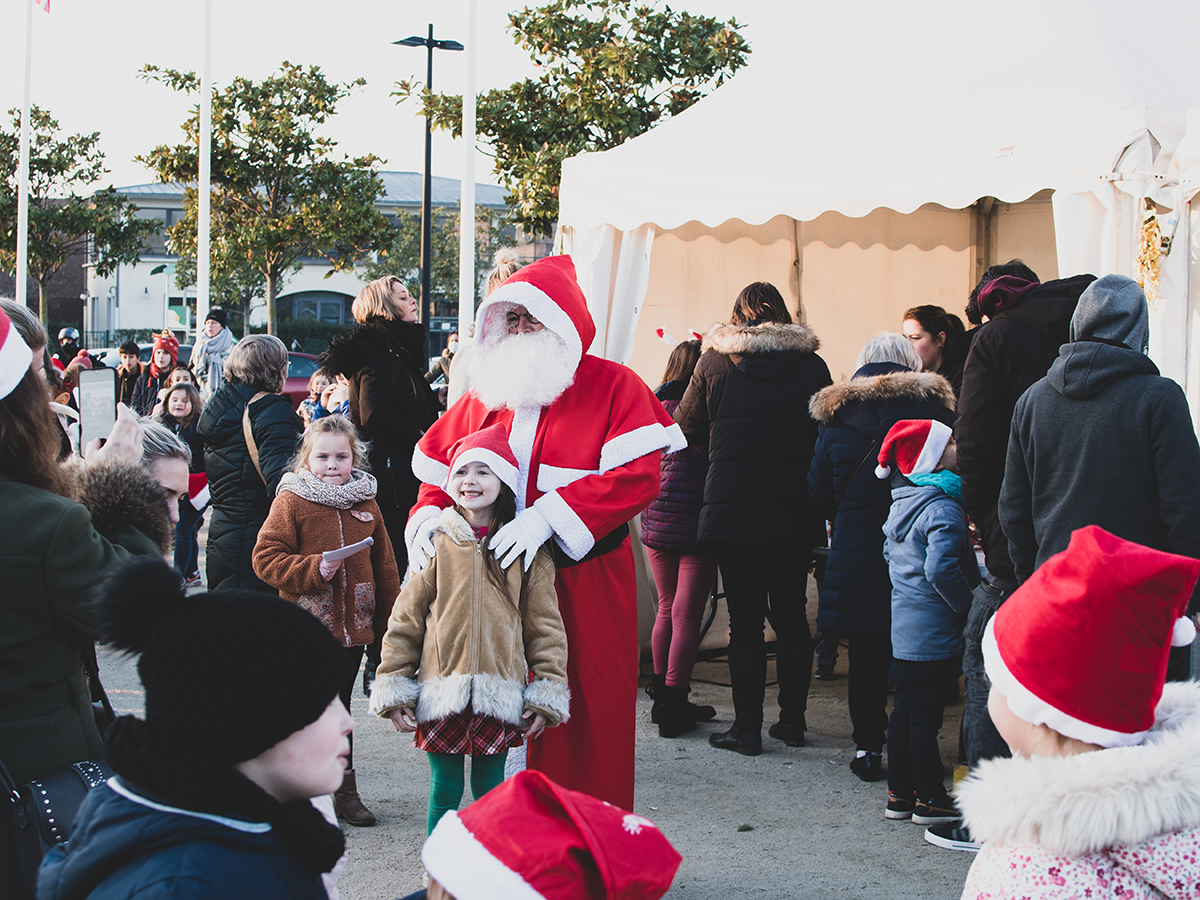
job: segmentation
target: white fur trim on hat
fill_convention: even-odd
[[[7,315],[0,311],[0,363],[0,398],[7,397],[17,386],[30,370],[32,359],[32,350],[28,347]]]
[[[946,446],[952,436],[952,429],[940,421],[931,419],[927,436],[915,461],[910,472],[903,474],[928,474],[934,472],[939,464]],[[877,478],[884,479],[889,477],[892,470],[890,466],[878,465],[875,470]]]
[[[982,649],[986,672],[994,688],[1005,696],[1009,710],[1020,719],[1034,725],[1043,724],[1068,737],[1107,748],[1135,746],[1141,744],[1148,732],[1122,733],[1091,724],[1063,712],[1034,694],[1016,679],[1003,660],[994,632],[995,616],[987,624],[982,641]]]
[[[519,874],[498,860],[463,824],[456,811],[450,811],[443,816],[425,843],[421,855],[422,861],[431,878],[435,879],[452,895],[463,898],[486,897],[496,900],[545,900],[544,895],[535,889]]]
[[[557,334],[566,343],[574,364],[578,365],[583,353],[581,338],[572,319],[562,307],[551,297],[531,282],[525,281],[512,281],[501,285],[482,304],[477,314],[481,322],[485,321],[491,309],[499,304],[504,304],[508,307],[522,306],[550,330]]]
[[[449,477],[462,466],[470,462],[479,462],[487,465],[498,478],[516,494],[518,487],[518,472],[517,467],[494,451],[484,447],[474,447],[463,450],[455,457],[447,471],[447,477],[443,487],[449,494]]]
[[[424,483],[440,487],[444,486],[447,482],[449,471],[448,466],[435,460],[423,453],[418,445],[414,449],[411,465],[414,474]]]

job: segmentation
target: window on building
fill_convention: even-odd
[[[347,296],[339,293],[319,291],[304,291],[292,295],[292,317],[298,321],[322,322],[329,324],[342,324],[346,322]]]

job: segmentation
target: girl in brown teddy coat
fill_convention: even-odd
[[[377,600],[390,606],[400,592],[400,579],[392,548],[376,499],[376,479],[364,470],[366,452],[348,418],[333,416],[316,420],[306,432],[292,471],[282,476],[269,514],[258,536],[253,555],[253,571],[265,582],[318,617],[348,650],[346,681],[340,696],[347,709],[365,646],[374,639],[372,623]],[[343,785],[335,795],[336,813],[352,825],[374,825],[376,818],[358,797],[352,755],[348,759]],[[323,553],[362,541],[369,536],[374,544],[342,560],[325,562]]]

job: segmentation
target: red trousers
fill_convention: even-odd
[[[568,643],[568,680],[571,693],[569,722],[547,730],[528,747],[527,765],[568,788],[590,794],[625,810],[633,809],[636,692],[638,676],[638,630],[636,580],[629,538],[616,549],[595,559],[558,571],[556,588]]]

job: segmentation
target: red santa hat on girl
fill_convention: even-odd
[[[667,892],[682,859],[651,821],[589,796],[560,786],[538,771],[526,770],[517,774],[462,811],[445,813],[423,847],[422,860],[430,876],[459,900],[654,900]]]
[[[1185,612],[1200,571],[1200,560],[1159,551],[1118,538],[1095,525],[1074,531],[1067,549],[1047,560],[1001,607],[984,630],[983,653],[987,674],[1017,717],[1034,725],[1044,724],[1068,737],[1107,748],[1140,744],[1155,721],[1155,710],[1162,693],[1170,647],[1191,644],[1197,631]]]
[[[875,470],[877,477],[883,479],[890,477],[893,462],[904,476],[930,474],[935,470],[952,435],[951,429],[939,421],[927,419],[910,419],[896,422],[889,430],[884,439],[878,454],[878,465]]]
[[[7,397],[30,370],[32,351],[25,343],[6,313],[0,308],[0,399]]]
[[[470,462],[480,462],[486,464],[500,480],[516,494],[518,490],[518,463],[509,443],[507,434],[503,425],[496,424],[464,436],[452,446],[450,454],[450,464],[444,489],[449,493],[449,477],[461,466]]]

